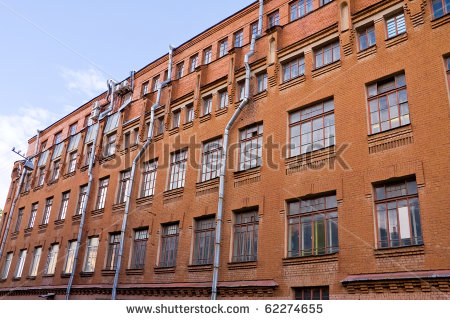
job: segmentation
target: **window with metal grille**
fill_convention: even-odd
[[[290,113],[289,118],[290,140],[290,156],[296,156],[331,146],[335,144],[334,106],[334,100],[328,100],[300,110]]]
[[[196,219],[195,224],[194,246],[193,265],[204,265],[213,263],[214,252],[215,232],[215,217],[209,217],[207,218]]]
[[[160,76],[158,75],[154,77],[152,81],[153,84],[152,89],[153,92],[157,91],[159,87],[160,81]]]
[[[99,182],[99,187],[97,201],[96,209],[99,210],[99,209],[103,209],[105,205],[105,203],[107,192],[109,181],[109,177],[105,177],[107,178],[100,179]]]
[[[209,64],[211,61],[212,55],[212,51],[211,47],[208,48],[203,51],[203,63],[205,64]]]
[[[198,65],[198,54],[196,54],[190,58],[190,68],[189,70],[191,73],[194,72]]]
[[[206,115],[211,113],[212,105],[212,97],[210,96],[208,97],[203,98],[203,115]]]
[[[193,122],[194,118],[194,110],[192,105],[188,105],[187,107],[186,105],[186,123],[188,123]]]
[[[377,217],[378,248],[396,247],[423,244],[421,227],[419,201],[416,181],[413,179],[408,179],[399,182],[387,183],[383,185],[375,186],[375,202]]]
[[[74,135],[76,134],[77,124],[78,123],[73,123],[75,124],[70,125],[69,131],[70,135]]]
[[[243,30],[240,30],[234,34],[234,47],[242,47],[243,45]]]
[[[258,21],[257,21],[255,22],[254,22],[250,25],[251,37],[256,36],[258,33]]]
[[[60,143],[62,138],[62,132],[59,132],[55,134],[54,138],[54,142],[53,144],[55,145]]]
[[[143,83],[142,86],[141,90],[142,94],[142,96],[147,95],[145,94],[149,93],[149,81],[147,81]]]
[[[375,26],[371,25],[359,30],[358,31],[358,36],[359,50],[362,51],[375,45],[376,44],[375,31],[374,27]]]
[[[224,90],[219,92],[219,100],[220,98],[219,105],[219,110],[226,108],[228,105],[228,91],[226,90]]]
[[[32,173],[28,173],[25,177],[25,181],[23,185],[23,189],[22,192],[26,192],[30,191],[31,187],[32,177]]]
[[[180,120],[181,110],[179,109],[174,111],[173,110],[172,117],[172,128],[178,128],[180,125]]]
[[[47,258],[46,267],[45,265],[44,274],[47,275],[52,275],[56,272],[55,271],[59,249],[59,244],[57,243],[53,243],[55,244],[51,244]]]
[[[25,263],[27,253],[27,249],[23,249],[21,250],[20,250],[16,267],[14,274],[14,278],[20,278],[22,274],[24,265]]]
[[[245,128],[240,131],[240,146],[239,169],[241,171],[260,166],[262,159],[263,133],[263,124],[261,123],[259,124],[253,125]]]
[[[182,63],[177,64],[176,69],[176,75],[177,79],[179,79],[183,77],[184,67],[184,62],[180,62]]]
[[[228,39],[224,39],[219,42],[219,58],[220,58],[226,55],[228,51]]]
[[[176,261],[178,245],[179,233],[179,223],[174,223],[176,224],[162,225],[161,248],[160,259],[159,263],[159,267],[172,267],[176,265]]]
[[[304,56],[300,57],[285,63],[282,65],[283,75],[283,82],[286,82],[293,79],[298,77],[304,75],[305,71],[305,65]]]
[[[259,217],[257,211],[250,211],[252,212],[239,213],[235,215],[233,247],[233,262],[257,261],[258,230],[259,224]]]
[[[313,10],[313,1],[311,0],[302,0],[298,1],[294,1],[294,2],[290,4],[290,20],[293,21],[304,16]]]
[[[185,178],[187,158],[187,150],[183,150],[175,152],[171,155],[170,177],[168,190],[172,190],[184,187],[185,182]]]
[[[63,193],[62,192],[62,197],[60,209],[58,217],[58,220],[64,220],[66,216],[68,205],[70,195],[70,191],[68,191]]]
[[[52,181],[56,181],[59,177],[60,167],[60,161],[58,160],[56,161],[54,161],[53,166]]]
[[[48,224],[51,211],[53,201],[53,197],[51,197],[46,199],[46,203],[45,205],[44,212],[43,216],[42,225],[46,225]]]
[[[35,221],[36,216],[38,207],[38,203],[33,203],[31,208],[30,217],[28,223],[27,228],[33,228]]]
[[[294,288],[295,300],[329,300],[329,289],[328,285],[323,287],[310,287]]]
[[[405,75],[403,73],[374,83],[367,86],[368,94],[368,101],[370,116],[370,133],[372,134],[387,130],[401,126],[410,124],[410,117],[405,79]]]
[[[98,236],[94,236],[96,237],[92,237],[88,238],[86,256],[84,265],[83,270],[83,272],[94,272],[97,255],[99,240]]]
[[[18,212],[18,215],[16,223],[14,230],[14,232],[19,232],[25,208],[20,208]]]
[[[37,276],[38,268],[42,253],[42,247],[35,247],[33,254],[32,261],[30,265],[30,269],[29,274],[30,277],[34,277]]]
[[[73,152],[69,154],[68,172],[69,173],[70,173],[74,172],[76,168],[77,152]]]
[[[288,257],[308,256],[334,253],[338,251],[338,244],[337,203],[335,194],[329,196],[325,196],[307,199],[296,200],[288,203]]]
[[[106,270],[115,270],[117,265],[117,258],[119,254],[120,242],[120,237],[121,233],[120,232],[116,232],[114,233],[110,233],[109,236],[109,242],[107,256],[106,266]]]
[[[406,32],[406,27],[404,14],[402,13],[397,15],[386,20],[386,22],[387,38],[391,38]]]
[[[154,195],[156,178],[157,173],[158,161],[159,160],[154,160],[144,163],[143,181],[142,190],[142,197],[147,197],[153,195]]]
[[[75,254],[76,250],[77,242],[76,240],[72,240],[68,242],[68,244],[66,258],[66,259],[63,271],[64,274],[68,274],[72,273],[74,261]]]
[[[105,147],[104,152],[104,156],[107,157],[112,155],[115,153],[116,141],[116,137],[115,133],[112,134],[107,136],[106,139]]]
[[[145,264],[145,260],[147,244],[149,236],[148,228],[144,228],[146,229],[141,229],[135,230],[135,236],[133,246],[132,256],[131,263],[131,269],[143,269]]]
[[[268,15],[268,27],[271,28],[275,26],[279,25],[279,14],[278,9],[277,11],[272,13]]]
[[[450,0],[432,0],[433,18],[435,19],[440,17],[450,12]]]
[[[6,255],[6,257],[3,266],[1,274],[1,278],[2,280],[7,279],[13,256],[13,252],[8,252]]]
[[[164,118],[164,116],[162,116],[157,119],[156,134],[156,135],[160,135],[164,133],[165,129]]]
[[[85,165],[89,165],[90,163],[91,158],[93,150],[93,143],[91,143],[86,146],[86,150]]]
[[[119,189],[117,203],[122,203],[126,201],[128,188],[131,178],[131,171],[129,168],[128,170],[122,171],[120,174]]]
[[[201,182],[216,178],[220,173],[221,158],[222,146],[222,138],[220,138],[207,142],[203,144],[202,164],[201,175]]]
[[[243,80],[244,81],[240,81],[237,83],[238,89],[238,101],[242,101],[245,97],[245,81]]]
[[[316,49],[314,50],[315,62],[315,69],[317,69],[332,63],[340,60],[340,50],[339,41],[336,41],[332,43]]]
[[[75,215],[81,215],[84,209],[87,199],[87,193],[88,185],[85,185],[80,187],[79,197],[78,198],[77,207]]]
[[[45,181],[45,177],[46,171],[45,167],[41,167],[39,170],[38,185],[39,186],[43,186],[43,185]]]
[[[259,74],[257,77],[257,93],[263,92],[263,91],[267,90],[267,73],[262,73],[264,74]]]

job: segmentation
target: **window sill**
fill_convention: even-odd
[[[80,271],[80,276],[83,277],[92,277],[94,274],[94,272],[88,272],[82,271],[81,273]]]
[[[259,166],[254,168],[253,168],[242,171],[234,172],[234,187],[238,187],[249,184],[259,182],[261,179],[261,167]]]
[[[153,195],[145,197],[143,197],[136,199],[136,205],[141,205],[139,206],[148,205],[152,205],[153,201]]]
[[[54,277],[54,274],[45,274],[44,273],[43,278],[50,278]]]
[[[267,97],[268,94],[267,89],[265,90],[260,92],[253,96],[253,101],[257,101]]]
[[[28,236],[32,233],[33,227],[29,228],[24,229],[24,235],[27,236]]]
[[[46,229],[48,227],[48,223],[46,224],[42,224],[38,226],[38,228],[39,230],[44,229]]]
[[[104,276],[115,276],[115,274],[116,270],[104,269],[102,270],[101,271],[101,275]]]
[[[433,29],[441,26],[450,22],[450,12],[440,17],[436,18],[432,20],[431,21],[431,26]]]
[[[314,255],[298,257],[293,257],[283,258],[283,263],[282,261],[283,266],[299,265],[306,264],[323,263],[334,262],[338,261],[338,252],[334,252],[336,253],[332,253],[320,255]]]
[[[377,47],[376,45],[372,45],[372,46],[358,52],[357,55],[357,59],[362,59],[366,57],[376,53],[377,51]]]
[[[21,277],[13,277],[12,280],[14,282],[20,281],[21,279]]]
[[[239,270],[252,269],[256,269],[257,267],[257,261],[249,261],[245,262],[229,262],[227,266],[228,268],[228,270]]]
[[[206,122],[207,121],[211,119],[211,113],[207,113],[209,114],[206,114],[200,117],[199,120],[200,118],[200,123]]]
[[[0,279],[0,283],[3,283],[7,281],[6,277],[5,279]]]
[[[125,208],[126,203],[124,202],[116,204],[115,203],[112,207],[112,212],[114,213],[123,212]]]
[[[47,185],[48,186],[50,186],[57,183],[59,179],[59,178],[55,179],[54,179],[48,182]]]
[[[143,275],[144,273],[144,269],[126,269],[126,275]]]
[[[29,194],[29,190],[27,191],[25,191],[20,194],[21,198],[23,196],[25,196]]]
[[[312,72],[312,77],[314,78],[341,67],[341,60],[340,60],[333,62],[315,69]]]
[[[36,278],[36,276],[27,276],[26,279],[29,280],[35,280]]]
[[[374,250],[375,256],[375,258],[379,259],[396,257],[403,256],[420,255],[424,255],[424,245],[422,244],[420,245],[416,245],[400,247],[390,248],[379,248]]]
[[[397,35],[393,37],[389,38],[385,40],[385,44],[386,48],[388,48],[398,44],[402,42],[407,40],[407,34],[405,31],[404,33]]]
[[[103,215],[104,212],[104,208],[100,209],[98,209],[91,211],[91,216],[99,216]]]
[[[164,134],[162,133],[157,135],[156,135],[153,140],[155,141],[155,142],[163,139]]]
[[[281,91],[297,85],[305,81],[305,76],[304,74],[286,81],[279,85],[279,90]]]
[[[75,170],[71,172],[64,175],[63,175],[62,179],[63,177],[63,181],[64,180],[75,175],[76,171]]]
[[[410,124],[407,125],[372,134],[368,136],[368,145],[370,154],[381,152],[413,143],[413,136],[412,129]]]
[[[183,130],[185,130],[191,128],[193,125],[193,121],[185,123],[183,125]]]
[[[196,196],[202,196],[204,195],[218,192],[219,181],[219,177],[218,177],[205,181],[196,183]]]
[[[174,202],[182,199],[183,197],[184,187],[181,187],[181,188],[165,191],[163,194],[163,203],[165,203]]]
[[[112,160],[115,158],[115,154],[110,155],[106,156],[101,159],[100,158],[100,162],[99,160],[100,164],[103,164]]]
[[[77,222],[75,221],[80,221],[81,219],[81,215],[76,215],[72,216],[72,221]]]
[[[160,274],[175,273],[176,269],[176,267],[174,266],[172,267],[154,267],[154,273],[156,274]]]
[[[11,240],[13,240],[17,239],[17,237],[19,233],[19,231],[15,231],[17,232],[12,232],[11,235]]]
[[[60,277],[63,278],[70,278],[71,274],[72,273],[61,273]]]
[[[39,186],[38,186],[34,188],[33,187],[33,192],[35,192],[41,190],[44,186],[45,185],[41,185]]]
[[[169,135],[169,136],[179,133],[179,127],[175,127],[168,131]]]
[[[65,220],[66,219],[59,219],[54,221],[54,225],[60,225],[64,224]]]
[[[215,115],[215,117],[218,117],[222,115],[227,113],[228,109],[228,107],[224,107],[224,108],[216,110]]]
[[[88,163],[87,165],[82,166],[80,169],[81,173],[82,172],[86,171],[89,167]]]
[[[331,146],[320,149],[310,152],[296,156],[291,157],[286,159],[285,163],[286,169],[286,175],[288,175],[305,170],[311,168],[316,169],[325,166],[324,163],[332,161],[335,157],[335,145]]]
[[[211,264],[206,264],[204,265],[188,265],[188,272],[208,272],[213,270],[213,265]]]

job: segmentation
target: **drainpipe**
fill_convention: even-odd
[[[25,159],[25,160],[19,180],[19,182],[14,199],[11,206],[10,211],[5,229],[4,235],[1,243],[0,250],[0,261],[1,261],[5,246],[7,237],[9,232],[10,225],[12,220],[13,213],[20,194],[20,190],[22,189],[23,182],[28,172],[28,171],[25,166],[25,164],[29,159],[29,158]],[[33,158],[37,155],[39,148],[40,135],[40,131],[38,129],[37,132],[37,137],[35,146],[34,155],[30,158]]]
[[[126,193],[126,197],[123,221],[121,230],[120,243],[116,267],[114,280],[112,288],[112,293],[111,300],[116,300],[117,288],[119,277],[123,253],[125,234],[127,222],[131,201],[132,188],[133,188],[135,172],[139,160],[145,151],[152,141],[154,128],[154,116],[155,110],[159,107],[161,95],[161,91],[163,87],[167,85],[171,81],[172,67],[172,63],[173,47],[169,45],[169,57],[168,76],[168,80],[161,83],[158,87],[156,102],[151,108],[151,112],[149,128],[148,135],[147,139],[142,148],[136,156],[133,161],[130,177],[130,181]]]
[[[110,106],[103,112],[99,116],[98,120],[98,124],[95,135],[95,138],[93,142],[92,150],[89,162],[88,176],[89,178],[86,195],[86,200],[83,205],[77,239],[77,243],[74,258],[72,265],[72,270],[66,292],[65,300],[69,300],[70,293],[73,282],[81,241],[84,225],[86,213],[87,204],[89,200],[89,196],[91,189],[93,178],[92,170],[95,162],[95,152],[100,126],[100,121],[106,117],[109,114],[113,107],[114,101],[114,87],[116,83],[114,80],[110,79],[107,81],[108,89],[107,100],[111,94]]]
[[[244,56],[244,63],[246,71],[245,79],[244,98],[229,121],[224,131],[223,147],[222,149],[220,173],[219,184],[219,194],[217,214],[214,257],[213,275],[211,300],[217,300],[217,293],[218,277],[220,262],[221,234],[223,215],[224,189],[225,187],[225,175],[227,160],[227,155],[229,131],[244,107],[248,104],[249,98],[251,68],[250,70],[249,59],[254,53],[256,40],[261,37],[262,29],[263,5],[263,0],[259,0],[259,13],[258,30],[257,34],[252,36],[250,51]]]

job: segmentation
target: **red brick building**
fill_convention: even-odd
[[[108,90],[29,139],[28,157],[32,158],[34,170],[25,172],[23,162],[16,162],[1,227],[0,296],[4,299],[36,299],[40,295],[63,300],[70,285],[70,299],[110,299],[115,275],[118,268],[117,299],[209,299],[212,291],[214,244],[218,216],[219,176],[225,127],[244,100],[248,101],[229,130],[217,288],[219,299],[448,299],[450,279],[450,219],[450,163],[448,150],[450,146],[449,70],[450,66],[450,23],[449,0],[357,0],[270,0],[264,2],[261,36],[256,38],[255,54],[249,58],[250,88],[246,93],[244,55],[249,52],[252,34],[258,35],[258,1],[252,4],[174,49],[169,70],[169,54],[157,59],[117,85],[111,81]],[[132,163],[150,136],[150,140],[132,173]],[[158,90],[161,94],[151,126],[151,110],[157,100]],[[121,231],[125,215],[127,219],[121,256]]]

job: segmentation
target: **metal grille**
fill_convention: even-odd
[[[201,182],[216,178],[220,172],[221,159],[222,145],[222,139],[220,138],[215,140],[205,143],[203,148],[201,178]]]
[[[48,198],[46,201],[46,205],[45,205],[43,217],[42,223],[43,225],[47,225],[48,224],[51,210],[53,201],[53,196],[52,198]]]
[[[33,228],[36,216],[38,205],[38,203],[33,203],[32,206],[30,214],[30,218],[28,223],[27,228]]]
[[[88,239],[88,243],[87,247],[86,258],[83,271],[86,272],[93,272],[95,268],[95,265],[97,254],[99,239],[98,237],[92,237]]]
[[[56,265],[58,252],[59,252],[59,244],[52,244],[49,250],[47,261],[44,273],[46,275],[53,275],[55,272]]]
[[[147,244],[149,236],[148,231],[148,229],[143,229],[141,230],[136,230],[135,232],[135,236],[133,248],[132,260],[131,265],[131,269],[143,269],[145,264],[145,260]]]
[[[256,261],[257,257],[258,230],[259,222],[259,217],[257,211],[236,214],[236,220],[234,226],[234,236],[233,257],[233,261],[235,262]]]
[[[117,265],[117,258],[119,253],[120,243],[120,233],[110,233],[110,237],[108,249],[107,258],[106,269],[109,270],[115,270]]]
[[[159,266],[162,267],[171,267],[176,265],[176,259],[178,246],[179,230],[179,223],[175,224],[163,226],[161,242],[161,252]]]
[[[187,150],[182,150],[172,154],[172,158],[170,171],[169,190],[173,190],[175,189],[184,187],[185,179],[186,168],[187,158]]]
[[[263,124],[261,123],[241,130],[240,135],[240,149],[239,170],[246,170],[252,168],[257,167],[261,165],[262,152],[263,140]]]
[[[68,204],[70,195],[70,191],[69,191],[62,194],[62,199],[58,220],[64,220],[67,212]]]
[[[144,164],[143,182],[142,191],[142,197],[145,197],[150,196],[154,194],[156,177],[157,171],[158,162],[157,160],[153,160],[148,162]]]
[[[76,239],[71,241],[69,241],[68,244],[66,260],[63,273],[67,274],[71,273],[73,268],[74,259],[77,243]]]
[[[107,191],[109,182],[109,176],[108,178],[104,178],[99,181],[99,187],[97,203],[96,209],[102,209],[104,208]]]
[[[127,192],[131,177],[131,170],[127,170],[120,173],[120,183],[119,188],[118,199],[117,203],[122,203],[126,201]]]
[[[214,253],[215,222],[214,217],[209,218],[196,220],[195,238],[194,245],[194,255],[193,264],[196,265],[212,264]]]

